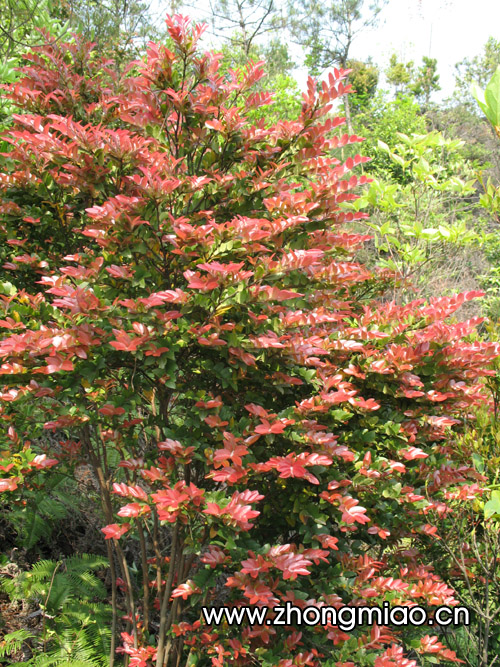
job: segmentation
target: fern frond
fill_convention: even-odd
[[[0,641],[0,658],[7,657],[19,651],[26,640],[35,636],[23,629],[20,629],[6,635]]]
[[[63,664],[78,662],[82,663],[87,667],[104,667],[104,662],[99,659],[94,648],[88,644],[84,635],[81,630],[77,633],[73,628],[61,630],[57,635],[57,646],[49,646],[43,654],[35,655],[29,663],[30,667],[58,667]]]
[[[55,569],[58,565],[58,562],[51,560],[40,560],[32,566],[32,568],[29,573],[29,578],[35,580],[33,581],[50,580],[51,579]]]
[[[65,604],[79,596],[77,594],[71,585],[70,579],[65,574],[57,573],[50,582],[46,582],[42,593],[46,593],[46,605],[49,613],[54,613],[63,608]]]
[[[77,575],[70,571],[67,576],[71,583],[76,596],[90,599],[95,598],[102,599],[106,597],[106,590],[104,585],[100,579],[99,579],[93,574],[89,572],[83,572]]]
[[[48,634],[44,654],[36,654],[23,667],[55,667],[80,664],[86,667],[106,667],[109,662],[109,654],[111,642],[111,607],[104,603],[106,596],[106,589],[102,582],[93,572],[108,566],[107,558],[90,554],[81,554],[62,561],[42,560],[35,564],[30,571],[21,573],[12,580],[3,582],[3,588],[12,598],[37,599],[39,604],[46,612],[46,627]]]
[[[62,658],[58,656],[49,654],[43,654],[45,655],[40,655],[26,663],[20,663],[15,667],[101,667],[101,665],[93,660],[79,659],[74,660],[66,658]]]
[[[20,531],[22,539],[22,546],[26,549],[30,549],[35,546],[42,536],[47,533],[47,524],[43,517],[35,510],[26,508],[25,513],[24,520],[21,524],[21,529]]]
[[[107,568],[109,564],[108,560],[106,557],[93,554],[84,553],[76,555],[70,557],[65,560],[66,569],[76,574],[86,572],[90,570],[95,570]]]

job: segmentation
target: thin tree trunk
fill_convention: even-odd
[[[344,96],[344,104],[346,121],[347,129],[349,135],[353,134],[352,122],[351,117],[351,111],[349,98],[349,94],[348,94]],[[346,79],[346,86],[348,82],[348,79]]]

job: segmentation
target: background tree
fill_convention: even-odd
[[[55,41],[63,36],[68,28],[68,24],[61,20],[64,14],[62,4],[57,0],[0,0],[0,67],[5,67],[9,61],[17,61],[17,57],[26,51],[29,46],[42,43],[48,36],[42,37],[38,29],[50,31]],[[1,78],[5,80],[5,73]]]
[[[429,298],[439,290],[465,290],[480,289],[477,276],[487,264],[472,244],[477,238],[473,230],[473,216],[474,205],[470,198],[474,191],[475,176],[461,152],[461,141],[447,139],[437,132],[409,136],[398,132],[389,145],[378,141],[378,152],[384,153],[393,164],[387,171],[377,170],[370,186],[354,204],[356,210],[361,207],[369,212],[370,220],[365,223],[374,234],[374,243],[367,248],[367,264],[374,262],[395,272],[399,279],[393,290],[393,298],[400,303],[423,297]]]
[[[217,0],[210,4],[211,33],[215,38],[223,55],[222,68],[225,71],[245,66],[249,60],[265,62],[266,78],[256,85],[261,90],[273,90],[274,103],[272,107],[260,108],[252,111],[252,118],[256,120],[265,116],[276,119],[293,117],[300,108],[301,97],[297,83],[292,73],[296,65],[290,55],[286,33],[286,18],[276,0]]]
[[[387,144],[392,145],[398,132],[408,135],[416,134],[425,134],[427,130],[426,117],[421,114],[420,107],[412,94],[401,94],[395,99],[390,99],[387,93],[379,90],[369,102],[369,104],[358,111],[354,119],[354,128],[357,133],[365,138],[363,153],[372,159],[364,165],[364,171],[384,178],[388,173],[397,178],[398,167],[389,157],[386,153],[378,149],[378,141],[380,140]]]
[[[214,0],[210,4],[212,31],[216,37],[224,41],[228,41],[232,48],[241,51],[248,59],[250,55],[252,46],[264,35],[269,35],[285,27],[286,21],[282,12],[275,0]]]
[[[348,60],[347,67],[352,70],[348,77],[351,84],[354,92],[350,97],[350,105],[352,110],[357,113],[362,109],[366,109],[376,92],[379,79],[379,71],[376,65],[373,64],[371,60],[364,62],[357,60]]]
[[[431,95],[441,89],[439,82],[439,75],[437,72],[437,59],[427,57],[423,55],[423,60],[422,64],[415,73],[409,88],[421,103],[425,110],[429,107]]]
[[[161,34],[156,27],[152,14],[152,5],[144,0],[67,0],[67,14],[74,28],[86,39],[96,43],[97,50],[113,56],[118,65],[130,50],[137,55],[149,39],[153,39]]]
[[[466,58],[455,65],[455,81],[456,89],[454,96],[459,104],[466,104],[470,106],[473,112],[477,114],[478,109],[474,102],[471,92],[471,85],[475,83],[481,87],[485,88],[500,63],[500,40],[490,37],[484,45],[482,53],[470,59]]]
[[[336,65],[346,69],[351,54],[351,50],[354,40],[364,31],[375,26],[379,20],[381,11],[388,0],[377,0],[367,3],[362,0],[332,0],[328,2],[322,2],[318,0],[302,0],[289,4],[290,29],[295,39],[302,47],[306,54],[306,64],[312,74],[317,74],[323,69]],[[345,99],[344,103],[348,129],[351,133],[352,127],[349,100]]]
[[[301,0],[289,6],[290,24],[295,40],[306,50],[306,62],[311,72],[316,73],[333,65],[338,65],[346,67],[354,40],[362,32],[378,24],[380,12],[388,0],[378,0],[368,3],[363,0],[335,0],[326,3],[322,3],[315,0]]]
[[[457,138],[465,142],[464,153],[471,162],[475,164],[476,168],[486,172],[496,180],[500,177],[500,155],[498,149],[497,139],[493,127],[485,120],[478,107],[471,92],[474,84],[484,89],[500,63],[500,42],[490,37],[484,47],[482,54],[470,59],[465,59],[456,64],[455,89],[452,96],[440,105],[433,105],[425,110],[425,116],[429,125],[433,129],[444,132],[451,138]]]
[[[403,92],[408,90],[414,75],[414,65],[413,60],[405,63],[399,61],[397,56],[394,52],[390,58],[389,64],[385,72],[387,82],[394,87],[396,97]]]

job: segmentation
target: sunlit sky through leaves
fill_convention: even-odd
[[[417,66],[421,64],[422,56],[429,56],[438,60],[438,70],[442,90],[434,96],[435,101],[448,97],[453,93],[455,64],[464,59],[480,55],[488,38],[500,39],[500,0],[390,0],[380,15],[381,19],[377,28],[365,31],[356,38],[352,46],[351,57],[364,60],[370,57],[384,71],[391,55],[394,51],[402,61],[413,60]],[[210,17],[210,4],[205,0],[188,0],[190,6],[185,6],[179,11],[189,15],[198,22],[208,21]],[[170,3],[165,4],[161,1],[153,0],[154,14],[165,14]],[[304,87],[307,76],[306,69],[298,69],[294,72],[300,86]],[[290,44],[292,56],[298,63],[301,59],[300,48]],[[212,38],[210,46],[216,45]],[[385,82],[381,79],[382,88]]]
[[[383,11],[379,27],[363,35],[353,47],[353,56],[362,59],[372,56],[375,63],[386,65],[392,52],[396,52],[400,59],[413,60],[419,65],[423,55],[438,59],[438,70],[441,88],[440,97],[448,97],[453,93],[455,64],[465,58],[470,58],[480,54],[487,39],[491,36],[500,40],[500,0],[391,0]]]

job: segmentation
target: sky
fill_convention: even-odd
[[[440,78],[441,91],[433,96],[436,102],[452,95],[454,87],[454,67],[457,62],[481,54],[485,43],[490,36],[500,41],[500,0],[390,0],[380,14],[379,26],[365,31],[352,43],[351,58],[365,60],[369,57],[383,69],[387,66],[391,54],[395,52],[400,60],[407,61],[413,60],[418,67],[424,55],[437,59]],[[191,5],[190,9],[183,8],[181,13],[188,13],[195,21],[202,22],[210,16],[210,0],[187,0],[186,5]],[[301,88],[304,88],[307,76],[305,69],[293,72]],[[166,0],[152,0],[156,7],[162,6]],[[292,46],[291,53],[296,61],[298,57]],[[365,0],[365,5],[369,5],[371,0]]]
[[[352,46],[352,57],[360,59],[365,59],[371,56],[374,62],[387,64],[391,53],[396,52],[399,58],[406,61],[413,60],[419,65],[423,55],[437,59],[442,91],[435,98],[445,98],[452,94],[454,86],[454,64],[464,59],[481,54],[484,44],[490,36],[500,41],[500,0],[390,0],[381,14],[381,21],[377,28],[362,35]]]

